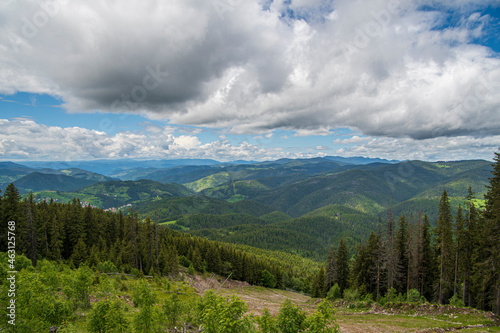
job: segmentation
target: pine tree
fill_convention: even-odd
[[[455,221],[454,229],[455,237],[455,266],[454,283],[453,294],[457,294],[459,274],[463,269],[464,263],[464,258],[463,254],[465,234],[465,222],[462,211],[462,207],[459,205],[456,216]]]
[[[198,249],[194,249],[193,252],[192,256],[192,260],[191,260],[196,271],[203,273],[204,271],[203,262],[202,258]]]
[[[7,251],[7,224],[10,220],[15,222],[16,243],[22,244],[23,240],[22,237],[24,232],[23,227],[20,220],[22,211],[19,201],[21,197],[17,189],[12,182],[10,183],[5,190],[1,208],[2,222],[1,220],[2,226],[0,236],[1,236],[0,243],[1,246],[0,251],[5,252]]]
[[[466,215],[466,223],[463,244],[464,242],[464,251],[465,251],[463,260],[464,264],[463,271],[463,303],[472,306],[472,289],[470,285],[471,283],[471,272],[473,268],[472,261],[473,254],[475,250],[475,234],[477,230],[477,213],[473,201],[475,199],[474,194],[470,186],[469,186],[465,204],[467,208]]]
[[[48,227],[49,237],[50,241],[49,242],[50,255],[49,256],[51,259],[61,261],[62,259],[62,255],[64,236],[64,231],[63,226],[58,218],[55,212],[52,218]]]
[[[409,256],[407,248],[409,243],[408,223],[404,215],[400,217],[398,230],[396,234],[396,238],[395,242],[396,246],[397,262],[397,269],[396,278],[397,276],[396,290],[401,293],[405,293],[407,285],[408,278]]]
[[[83,238],[82,236],[78,241],[74,249],[73,253],[71,257],[71,260],[74,266],[77,268],[81,265],[80,264],[86,261],[88,257],[88,254],[87,247]]]
[[[37,237],[36,233],[37,233],[36,227],[35,216],[35,205],[33,201],[33,194],[31,191],[26,201],[24,201],[26,225],[26,238],[25,236],[26,244],[26,253],[27,257],[31,259],[34,266],[36,266],[38,252],[37,249]]]
[[[343,239],[340,239],[339,245],[337,251],[336,265],[337,269],[337,279],[336,281],[340,287],[341,293],[349,287],[349,279],[350,275],[349,266],[349,251],[345,242]]]
[[[433,248],[431,238],[431,226],[427,215],[424,215],[423,222],[421,240],[422,244],[421,255],[421,267],[420,292],[425,298],[430,301],[432,300],[433,292],[435,266],[435,260]]]
[[[395,282],[397,273],[397,259],[395,245],[395,223],[394,218],[392,214],[392,205],[391,205],[388,216],[388,220],[386,228],[386,250],[384,264],[387,276],[387,291],[394,287]]]
[[[440,199],[438,220],[436,224],[436,244],[438,256],[439,268],[438,299],[439,303],[443,305],[445,297],[451,297],[450,292],[452,291],[453,263],[454,255],[453,247],[452,224],[451,210],[448,197],[446,190],[444,190]]]
[[[496,314],[500,316],[500,153],[495,153],[495,155],[492,173],[485,197],[485,210],[484,214],[485,224],[489,232],[487,245],[489,254],[489,260],[491,269],[493,288],[493,292],[492,299],[494,299],[493,307]]]
[[[326,281],[327,289],[330,290],[330,289],[334,284],[337,278],[336,259],[336,250],[334,246],[332,245],[330,249],[327,257],[326,268]]]
[[[315,279],[312,282],[312,283],[311,290],[312,288],[311,296],[314,298],[325,298],[326,296],[325,283],[325,271],[323,266],[321,266],[320,269],[317,274]]]
[[[370,265],[370,255],[368,251],[367,247],[363,241],[362,243],[357,246],[357,254],[353,264],[351,268],[351,281],[350,285],[357,289],[361,294],[365,294],[369,292],[370,286],[370,271],[369,273]]]
[[[368,273],[367,271],[368,279],[368,292],[376,295],[376,297],[380,295],[380,282],[381,257],[382,252],[380,236],[376,234],[372,231],[369,237],[367,247],[367,265]]]

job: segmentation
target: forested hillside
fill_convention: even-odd
[[[500,221],[500,154],[496,153],[496,162],[485,197],[485,205],[484,210],[474,204],[476,196],[471,187],[456,210],[452,208],[447,191],[443,191],[437,204],[438,214],[435,228],[432,227],[428,216],[421,213],[395,216],[389,208],[387,219],[381,220],[377,232],[372,232],[367,239],[356,245],[356,255],[351,258],[348,244],[342,238],[337,247],[331,246],[325,265],[317,274],[311,291],[314,296],[323,297],[328,296],[332,298],[355,294],[384,302],[400,301],[408,298],[412,294],[440,304],[451,303],[492,310],[500,314],[500,270],[498,265],[500,249],[499,241]]]
[[[226,243],[215,242],[181,233],[156,225],[149,217],[141,220],[136,211],[132,210],[127,214],[106,212],[89,206],[83,207],[77,198],[70,203],[64,204],[42,202],[37,204],[29,197],[21,201],[17,190],[14,185],[9,185],[1,200],[2,210],[2,238],[0,242],[1,253],[8,251],[7,243],[8,221],[15,221],[16,239],[16,251],[24,254],[35,263],[40,258],[68,261],[72,266],[77,267],[86,261],[90,266],[109,261],[120,270],[127,272],[135,270],[146,273],[169,274],[177,271],[179,263],[198,272],[207,271],[222,275],[231,273],[234,279],[246,281],[253,284],[260,284],[262,271],[266,270],[272,273],[282,287],[293,287],[293,278],[307,279],[309,273],[303,265],[295,265],[295,259],[290,255],[286,261],[282,256],[274,258],[271,252],[266,255],[249,253]]]
[[[484,161],[426,163],[417,161],[396,164],[338,165],[327,173],[316,159],[307,169],[303,160],[293,163],[287,160],[260,164],[258,170],[248,171],[249,165],[238,166],[239,176],[265,173],[267,178],[232,180],[222,186],[220,178],[210,186],[206,175],[190,190],[179,184],[164,184],[151,180],[98,182],[74,192],[54,192],[62,200],[35,200],[36,194],[21,195],[14,184],[8,185],[0,200],[2,228],[0,252],[8,252],[7,234],[12,226],[16,236],[16,253],[25,255],[35,267],[40,260],[47,259],[67,264],[72,269],[87,267],[130,273],[135,275],[176,276],[181,269],[190,274],[207,272],[258,285],[275,288],[288,288],[328,299],[347,298],[371,300],[383,304],[412,298],[444,304],[462,304],[486,310],[500,311],[500,275],[498,257],[500,167],[498,156],[494,168]],[[97,208],[76,198],[67,201],[70,195],[84,196],[116,205],[127,203],[128,207],[117,213]],[[479,184],[488,176],[491,184],[483,190]],[[303,167],[304,171],[298,178],[293,177]],[[280,173],[288,175],[289,179],[281,178]]]

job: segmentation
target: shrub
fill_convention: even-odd
[[[97,266],[98,271],[104,273],[114,273],[118,272],[118,270],[116,266],[112,262],[108,260],[108,261],[98,263]]]
[[[400,301],[396,290],[395,288],[390,288],[388,292],[387,291],[386,300],[389,304],[389,302],[395,303],[393,302],[398,302]]]
[[[155,307],[156,301],[156,295],[148,283],[143,280],[141,280],[136,283],[136,287],[133,294],[134,299],[133,300],[135,306],[139,306],[140,310],[134,319],[134,325],[137,332],[149,333],[150,332],[157,332],[159,329],[158,320],[159,322],[159,314],[157,308]]]
[[[344,300],[349,301],[357,301],[360,299],[360,295],[358,290],[356,289],[351,289],[349,288],[344,290]]]
[[[339,326],[334,322],[333,317],[333,309],[331,304],[327,301],[322,301],[319,305],[316,311],[311,315],[307,318],[306,322],[307,332],[318,333],[335,333],[340,332]]]
[[[301,309],[293,305],[290,299],[286,299],[282,304],[279,311],[277,323],[278,327],[282,333],[295,333],[300,332],[305,329],[306,325],[305,326],[306,314]]]
[[[412,303],[419,303],[421,302],[421,298],[420,293],[417,289],[410,289],[407,295],[406,301]]]
[[[272,317],[268,309],[264,307],[264,309],[261,316],[257,318],[257,322],[259,326],[259,332],[264,333],[278,333],[276,319]]]
[[[333,286],[332,286],[327,294],[327,299],[330,300],[336,300],[341,298],[341,294],[339,285],[337,283]]]
[[[273,288],[275,287],[276,283],[274,275],[271,273],[266,269],[262,271],[261,276],[261,280],[262,284],[264,287]]]
[[[248,307],[242,300],[235,296],[227,298],[221,296],[217,296],[213,291],[207,291],[198,304],[198,314],[199,320],[206,333],[218,333],[222,332],[229,333],[252,332],[252,325],[248,318],[243,316]]]
[[[450,305],[458,307],[463,307],[465,306],[464,302],[460,299],[456,293],[455,293],[451,299],[448,301],[450,301]]]
[[[89,332],[94,332],[98,333],[103,332],[107,332],[111,333],[128,331],[129,324],[124,315],[124,309],[123,304],[119,301],[112,301],[108,299],[104,299],[95,304],[89,314],[88,325]]]

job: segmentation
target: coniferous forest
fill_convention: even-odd
[[[180,321],[198,324],[210,332],[237,332],[257,330],[261,332],[333,332],[339,329],[331,315],[332,302],[339,299],[375,302],[381,305],[405,302],[428,302],[470,307],[500,313],[500,156],[497,152],[484,199],[484,206],[478,205],[472,188],[454,210],[445,188],[436,204],[438,212],[435,222],[420,211],[395,216],[391,205],[385,215],[380,215],[375,230],[353,246],[340,237],[338,244],[333,244],[322,262],[314,261],[286,251],[273,251],[213,240],[174,230],[155,222],[155,216],[141,216],[133,208],[125,212],[111,212],[83,204],[76,198],[66,204],[52,201],[35,202],[32,192],[23,198],[13,183],[7,186],[0,200],[2,229],[0,240],[2,285],[1,301],[3,308],[9,308],[10,272],[16,271],[16,332],[48,331],[50,327],[58,327],[60,331],[78,331],[72,323],[83,308],[90,316],[83,321],[86,330],[94,332],[153,332],[178,325]],[[199,274],[218,276],[262,287],[296,291],[325,300],[313,314],[308,314],[292,304],[284,301],[276,318],[265,311],[259,316],[252,318],[244,315],[247,310],[246,304],[236,297],[227,298],[208,292],[202,298],[187,296],[185,278]],[[252,216],[235,214],[213,221],[202,216],[179,217],[180,226],[219,223],[234,225],[234,219],[248,219],[251,227],[255,222]],[[109,297],[114,290],[131,291],[136,312],[128,314],[126,301]],[[224,326],[217,326],[220,318],[210,318],[212,311],[223,313],[222,309],[232,309],[232,316]],[[160,300],[154,288],[169,291],[169,297]],[[286,320],[294,320],[295,330],[287,330]],[[3,316],[1,325],[8,328],[9,317]]]

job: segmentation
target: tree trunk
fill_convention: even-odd
[[[463,298],[462,298],[464,305],[467,304],[466,301],[467,280],[468,266],[467,268],[468,263],[467,262],[464,268],[463,286]],[[466,246],[466,261],[468,257],[468,246]],[[470,306],[470,303],[467,305]]]
[[[460,245],[458,240],[457,239],[457,243],[456,248],[457,246],[456,253],[455,269],[454,286],[454,294],[458,293],[457,292],[458,274],[458,263],[459,249],[459,245]]]
[[[497,316],[500,316],[500,288],[497,284],[496,289],[496,307],[495,312]]]
[[[440,273],[439,292],[439,304],[443,304],[443,301],[442,288],[444,277],[443,279],[444,271],[444,254],[443,252],[444,242],[442,239],[441,250],[441,254]]]

